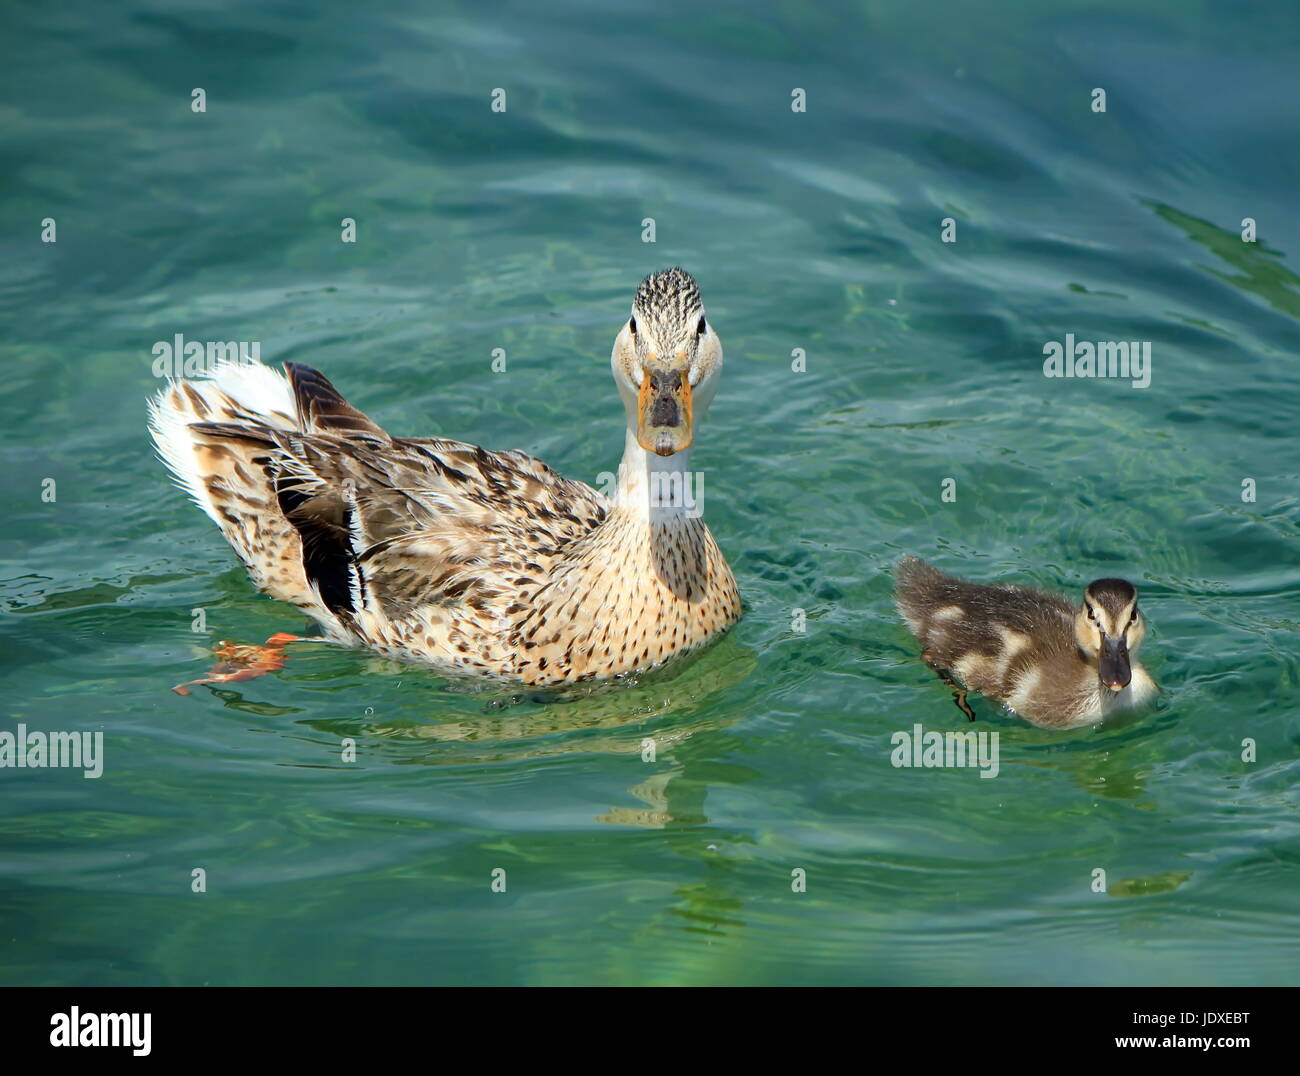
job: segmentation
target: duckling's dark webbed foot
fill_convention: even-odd
[[[958,709],[973,723],[976,719],[975,713],[967,701],[967,691],[959,686],[950,682],[949,686],[953,687],[953,700]]]
[[[963,714],[973,723],[976,719],[975,715],[967,700],[968,693],[966,689],[954,680],[949,672],[934,662],[927,650],[922,653],[922,658],[936,674],[942,682],[952,690],[954,703]]]

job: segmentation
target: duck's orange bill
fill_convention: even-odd
[[[638,411],[637,438],[641,448],[661,456],[669,456],[689,448],[693,439],[691,388],[686,371],[646,369],[638,393]]]

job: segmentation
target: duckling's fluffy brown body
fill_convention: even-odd
[[[1096,723],[1114,711],[1143,704],[1159,690],[1144,670],[1134,662],[1132,682],[1121,691],[1109,691],[1100,684],[1096,665],[1082,654],[1075,636],[1076,608],[1064,597],[1048,592],[1009,584],[983,585],[958,580],[914,557],[904,557],[895,568],[895,599],[898,609],[923,648],[922,659],[966,688],[991,697],[1031,723],[1046,728],[1070,728]]]

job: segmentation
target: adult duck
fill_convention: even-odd
[[[724,355],[692,277],[679,268],[646,277],[613,344],[611,366],[627,417],[624,452],[612,498],[520,451],[494,452],[455,440],[394,437],[347,401],[320,372],[298,363],[285,363],[285,376],[257,362],[218,365],[210,379],[173,381],[150,402],[150,429],[160,457],[181,487],[219,527],[261,590],[306,612],[335,641],[432,664],[444,670],[542,686],[616,676],[650,668],[709,643],[739,619],[741,603],[732,572],[700,514],[689,459],[696,431],[719,385]]]

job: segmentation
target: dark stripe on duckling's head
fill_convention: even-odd
[[[1096,659],[1100,684],[1112,691],[1121,691],[1130,684],[1132,676],[1129,643],[1132,636],[1134,648],[1141,640],[1142,633],[1136,606],[1137,592],[1132,584],[1123,579],[1107,578],[1091,582],[1085,590],[1083,610],[1076,619],[1076,636],[1085,652]]]
[[[1107,613],[1113,618],[1117,617],[1137,599],[1137,589],[1126,580],[1115,578],[1104,578],[1092,582],[1085,588],[1085,599]]]

